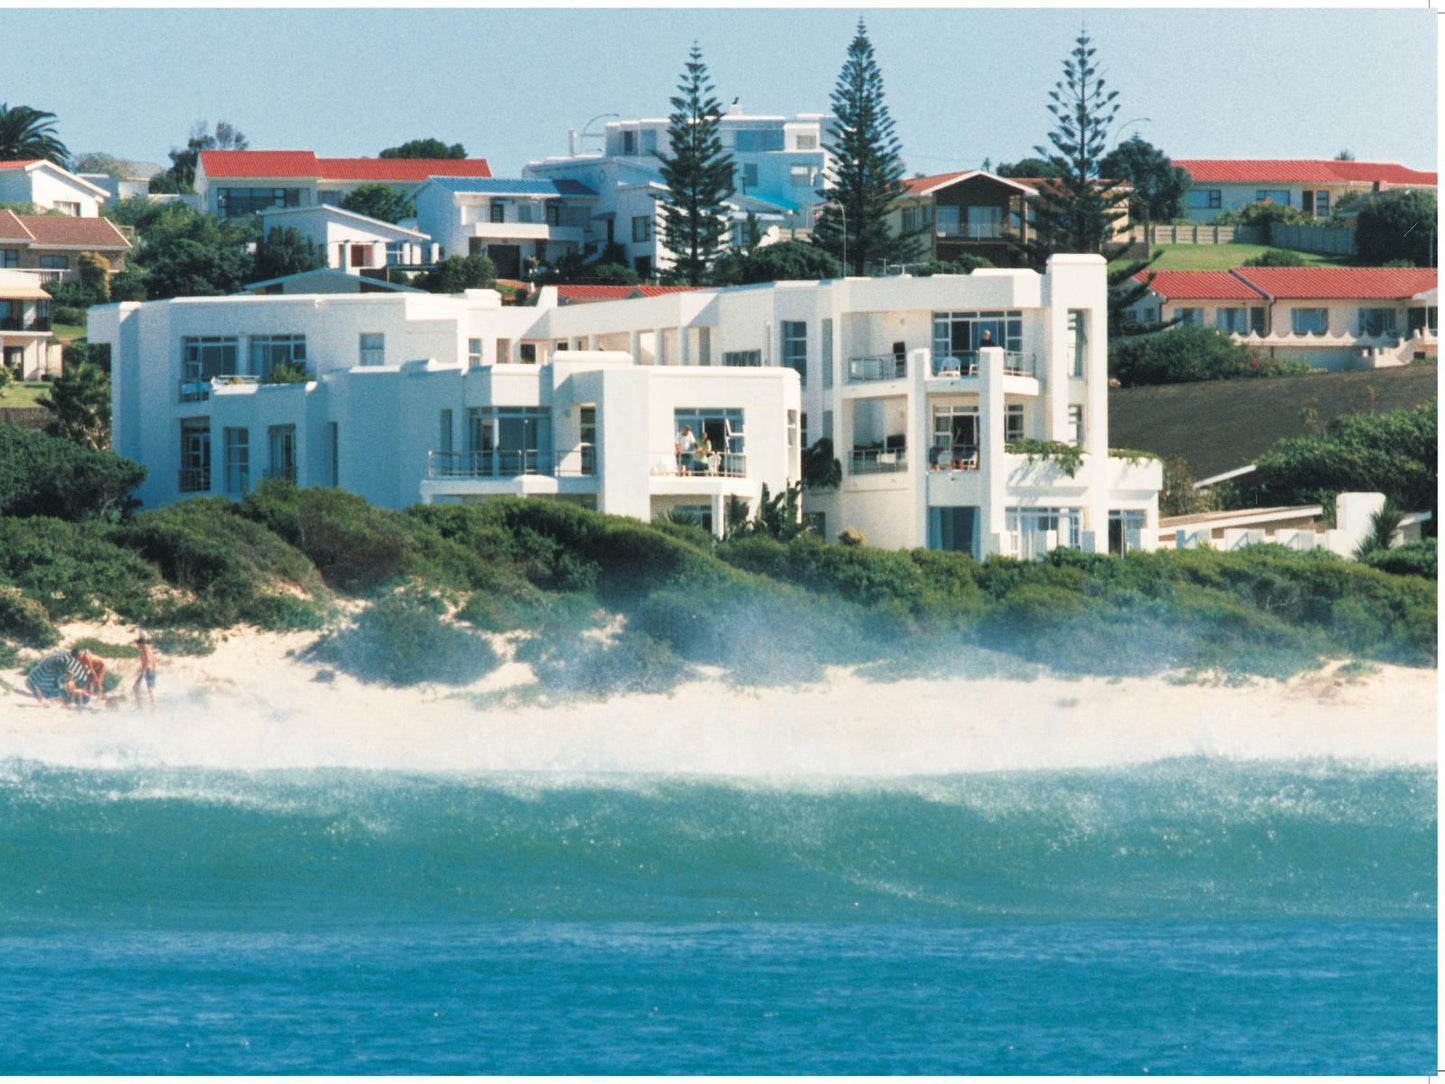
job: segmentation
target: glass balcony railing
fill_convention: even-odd
[[[857,383],[897,379],[907,376],[907,367],[906,356],[889,354],[854,357],[848,359],[848,381]]]
[[[853,447],[850,468],[852,474],[869,474],[902,472],[907,470],[908,464],[906,448],[891,449],[872,447]]]

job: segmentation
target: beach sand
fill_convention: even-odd
[[[319,666],[298,658],[316,634],[239,631],[225,635],[212,656],[161,656],[156,708],[73,711],[38,707],[18,693],[0,693],[0,759],[21,758],[74,766],[147,764],[242,769],[340,767],[426,771],[501,771],[585,774],[606,772],[733,776],[908,776],[999,770],[1102,767],[1189,756],[1284,760],[1328,758],[1374,764],[1434,764],[1436,756],[1437,671],[1383,666],[1361,675],[1340,674],[1338,664],[1282,682],[1260,680],[1242,685],[1172,682],[1165,678],[928,679],[878,683],[837,668],[813,685],[780,689],[742,689],[713,679],[688,684],[668,695],[638,695],[544,706],[478,708],[466,694],[493,691],[530,680],[528,668],[512,662],[465,690],[442,685],[396,688],[366,684],[340,673],[318,681]],[[63,629],[66,643],[82,635],[128,643],[135,631],[116,625],[72,624]],[[137,668],[133,660],[112,661],[127,694]]]

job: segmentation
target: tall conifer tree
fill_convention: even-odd
[[[674,264],[668,278],[692,285],[701,284],[720,250],[729,226],[726,201],[733,193],[733,158],[723,152],[720,134],[721,111],[698,46],[694,43],[678,88],[679,94],[670,99],[669,136],[671,156],[658,156],[667,193],[662,197],[663,243],[673,253]]]
[[[860,19],[830,101],[836,121],[836,142],[825,145],[831,158],[831,184],[819,194],[831,202],[823,208],[814,229],[813,241],[845,262],[845,270],[861,276],[870,261],[906,260],[914,253],[916,238],[893,236],[888,224],[889,207],[904,192],[901,146],[894,133],[894,123],[884,100],[884,84],[864,22]]]
[[[1119,108],[1117,91],[1109,91],[1094,61],[1095,50],[1086,30],[1081,32],[1070,55],[1063,63],[1065,75],[1050,92],[1048,109],[1058,124],[1048,137],[1053,149],[1037,145],[1034,150],[1056,168],[1059,175],[1041,186],[1035,206],[1036,262],[1040,264],[1053,252],[1110,254],[1107,250],[1115,223],[1125,216],[1128,192],[1100,178],[1100,161],[1104,155],[1110,129]]]

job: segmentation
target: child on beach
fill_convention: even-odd
[[[154,706],[154,689],[156,677],[156,657],[155,650],[143,632],[134,641],[140,652],[140,669],[132,688],[136,706],[141,707],[140,689],[144,681],[151,705]]]

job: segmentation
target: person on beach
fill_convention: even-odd
[[[86,669],[85,688],[82,693],[84,703],[93,699],[103,698],[104,678],[107,667],[103,659],[87,649],[80,649],[75,652],[76,657]]]
[[[150,703],[154,707],[154,689],[156,677],[156,652],[143,632],[135,641],[140,653],[140,669],[134,682],[132,690],[136,706],[141,706],[140,692],[142,683],[145,684]]]
[[[78,683],[92,681],[92,670],[76,655],[69,651],[61,650],[46,656],[28,672],[25,685],[40,705],[47,706],[54,700],[67,706],[78,707],[84,702],[85,696],[78,687]]]

